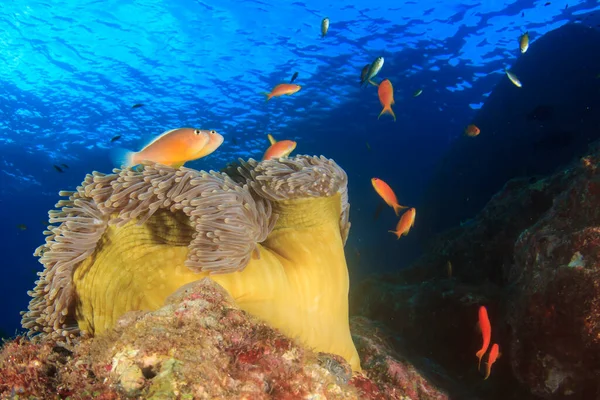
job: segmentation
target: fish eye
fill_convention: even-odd
[[[194,134],[197,135],[199,135],[201,133],[200,130],[196,129],[195,131],[194,129]]]
[[[216,131],[215,130],[211,130],[210,133],[212,134],[216,134]]]

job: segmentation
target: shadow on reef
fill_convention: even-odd
[[[414,353],[428,356],[445,369],[450,377],[472,390],[473,396],[489,399],[594,399],[600,396],[600,210],[600,142],[590,146],[588,155],[550,176],[513,179],[505,184],[474,219],[435,238],[428,252],[408,268],[397,273],[369,279],[356,286],[351,294],[351,313],[382,321],[411,346]],[[492,326],[492,341],[500,345],[502,356],[494,365],[490,379],[484,381],[477,369],[476,351],[481,347],[481,336],[475,329],[479,305],[487,306]],[[457,395],[449,385],[443,385],[453,397]]]

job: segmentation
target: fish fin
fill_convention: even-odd
[[[264,101],[268,102],[273,96],[272,97],[271,93],[267,92],[263,92],[263,96],[264,95],[266,96],[266,100]]]
[[[277,141],[273,138],[274,137],[270,134],[267,135],[269,141],[271,145],[275,144]]]
[[[477,356],[479,361],[478,364],[478,371],[482,370],[481,369],[481,363],[484,353],[482,350],[480,350],[476,353],[476,357]]]
[[[113,163],[117,168],[126,167],[130,167],[135,165],[133,160],[136,153],[123,148],[113,148],[110,152],[110,157]]]
[[[181,162],[176,162],[171,164],[170,166],[173,168],[178,169],[184,165],[186,161],[179,161]]]
[[[378,117],[378,120],[382,115],[386,114],[390,114],[393,118],[395,123],[396,121],[396,117],[391,107],[384,107],[384,108],[381,112]]]
[[[366,80],[369,81],[367,82],[375,86],[376,87],[377,87],[380,85],[374,82],[370,79]]]
[[[396,204],[393,205],[393,208],[397,216],[399,216],[399,212],[400,210],[408,208],[409,207],[403,206],[402,206],[396,203]]]
[[[159,140],[160,139],[174,131],[178,129],[172,129],[167,131],[166,131],[161,134],[158,136],[152,139],[146,144],[142,147],[142,150],[146,149],[148,147]]]
[[[393,231],[389,230],[388,232],[395,234],[397,237],[397,239],[400,239],[401,235],[400,235],[395,231]]]
[[[485,380],[487,380],[489,378],[491,371],[491,366],[490,364],[486,362],[486,373],[484,379]]]

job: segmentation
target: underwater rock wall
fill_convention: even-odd
[[[600,396],[598,382],[600,377],[600,159],[600,151],[582,159],[580,173],[570,174],[570,184],[554,201],[553,206],[533,226],[521,233],[516,242],[514,252],[515,260],[509,274],[509,284],[513,285],[508,301],[507,318],[513,334],[510,344],[512,366],[516,376],[530,387],[532,392],[546,398],[558,395],[562,397],[596,398]]]
[[[583,155],[589,143],[600,137],[600,52],[600,31],[577,24],[569,24],[550,32],[533,42],[527,53],[520,55],[510,68],[522,82],[522,88],[515,87],[504,74],[472,122],[481,129],[481,134],[476,138],[464,137],[456,140],[439,163],[425,192],[419,210],[419,220],[414,230],[422,241],[475,215],[508,180],[520,176],[550,173],[576,156]]]
[[[407,269],[392,275],[371,278],[363,282],[351,294],[351,313],[383,322],[412,347],[415,354],[427,354],[449,372],[450,377],[472,389],[473,393],[487,399],[569,399],[600,399],[600,206],[600,141],[590,147],[589,154],[547,178],[518,178],[507,182],[474,219],[435,237],[426,254]],[[502,356],[494,365],[491,377],[485,381],[477,368],[476,352],[481,347],[481,334],[475,330],[478,308],[481,304],[487,307],[492,327],[492,340],[500,345]]]

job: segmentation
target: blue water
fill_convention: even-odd
[[[418,207],[419,197],[436,163],[452,141],[459,137],[505,72],[519,56],[518,37],[527,30],[533,42],[545,33],[569,22],[585,23],[586,17],[599,10],[597,1],[499,1],[352,1],[309,1],[286,4],[280,1],[157,1],[148,0],[56,1],[48,2],[13,0],[0,5],[0,112],[0,203],[2,207],[0,303],[4,310],[0,323],[0,330],[12,335],[20,325],[19,311],[27,309],[28,297],[41,266],[31,254],[44,240],[42,233],[49,209],[59,200],[58,191],[73,189],[93,170],[110,172],[110,147],[119,146],[136,150],[165,130],[186,126],[218,130],[226,140],[214,155],[187,165],[198,169],[219,169],[237,157],[259,159],[268,145],[266,134],[299,142],[295,154],[322,154],[335,160],[349,173],[352,229],[347,248],[352,277],[404,267],[409,249],[388,232],[398,221],[388,208],[376,222],[372,217],[379,201],[371,186],[370,177],[379,176],[395,188],[401,203]],[[386,61],[376,80],[390,78],[395,90],[397,123],[388,116],[376,119],[381,109],[375,87],[359,88],[360,69],[381,55]],[[279,83],[288,81],[297,70],[301,92],[265,102],[263,94]],[[332,22],[327,36],[320,38],[320,21],[327,16]],[[68,164],[60,174],[52,165]],[[119,142],[109,142],[114,135],[123,135]],[[417,88],[424,91],[419,97],[412,98]]]

